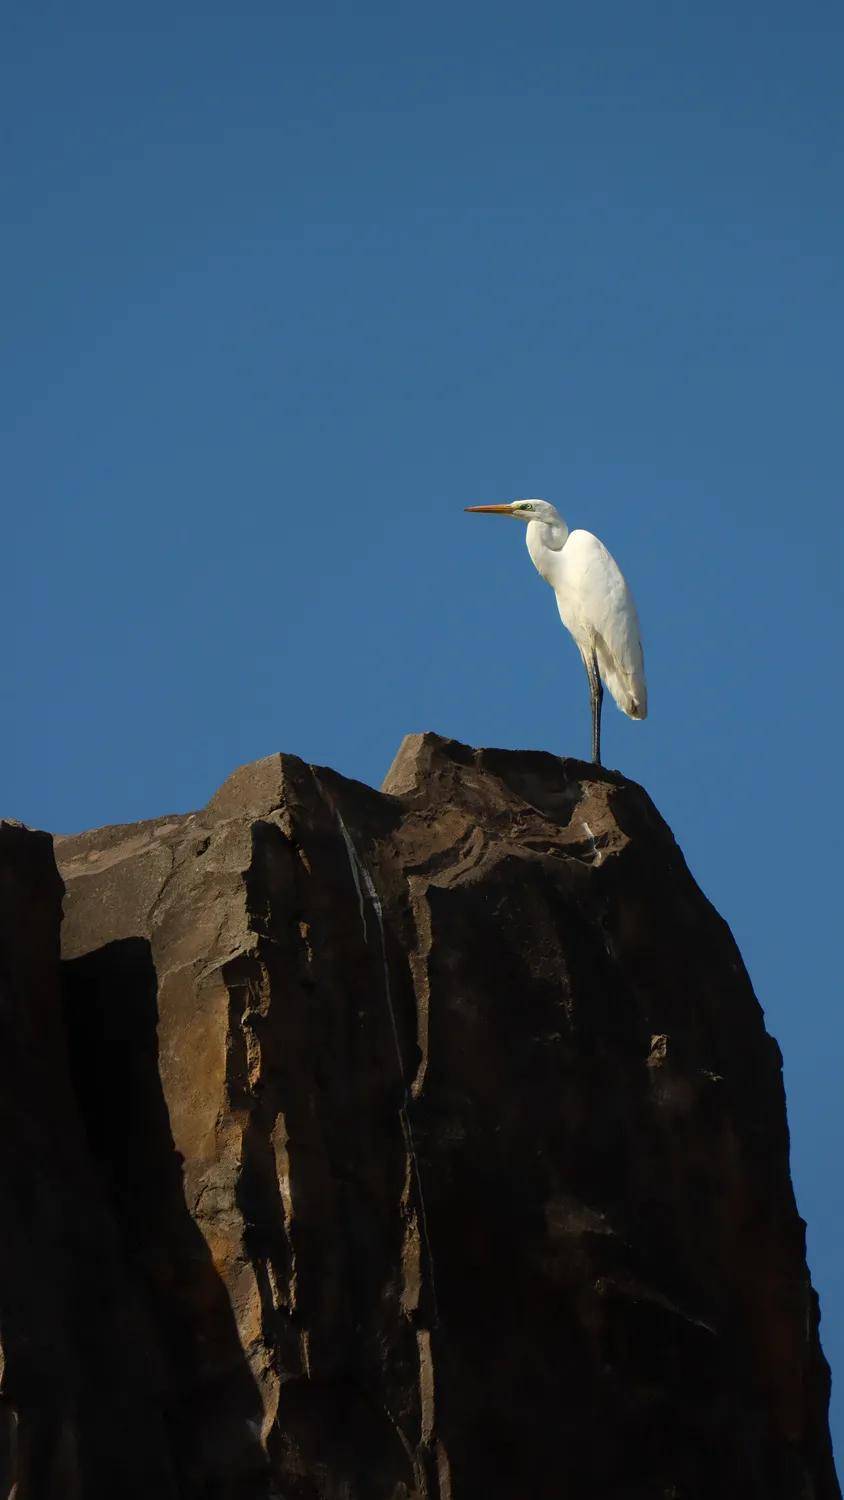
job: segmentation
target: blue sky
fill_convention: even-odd
[[[831,3],[558,3],[189,5],[151,0],[142,8],[37,2],[8,18],[0,76],[6,164],[1,255],[6,353],[0,402],[5,476],[3,814],[63,832],[198,806],[235,765],[282,748],[378,784],[404,731],[430,727],[471,742],[588,752],[588,701],[581,668],[514,524],[463,516],[465,502],[539,494],[606,540],[634,586],[645,631],[652,717],[638,726],[606,707],[604,759],[645,784],[680,840],[695,875],[732,926],[785,1057],[795,1178],[833,1371],[844,1368],[841,1175],[840,838],[833,769],[840,754],[842,271],[842,10]],[[835,1387],[833,1413],[840,1446],[844,1403]]]

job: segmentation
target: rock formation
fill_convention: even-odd
[[[69,1079],[60,987],[59,952],[62,888],[49,835],[0,821],[0,1286],[0,1496],[5,1500],[90,1500],[102,1494],[175,1498],[163,1411],[150,1377],[150,1348],[138,1292],[127,1269],[120,1241],[122,1226],[108,1211]],[[132,1469],[132,1481],[123,1489],[119,1480]]]
[[[0,1498],[17,1476],[16,1500],[656,1500],[834,1500],[838,1495],[827,1426],[828,1375],[790,1180],[780,1061],[729,930],[695,885],[671,834],[642,789],[603,769],[542,754],[480,751],[429,735],[407,738],[381,793],[279,754],[235,772],[202,811],[55,840],[65,893],[60,997],[57,879],[47,836],[0,826],[0,1035],[4,1047],[1,1324],[7,1437],[0,1455]]]

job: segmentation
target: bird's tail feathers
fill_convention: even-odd
[[[643,669],[630,671],[619,666],[610,655],[602,641],[597,641],[597,648],[599,670],[606,686],[620,710],[632,719],[641,720],[646,718],[648,710],[647,687]]]

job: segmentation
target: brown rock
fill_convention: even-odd
[[[292,1500],[659,1500],[741,1496],[743,1500],[831,1500],[838,1495],[826,1422],[828,1382],[791,1184],[780,1063],[729,930],[697,888],[669,831],[642,790],[610,772],[541,754],[475,750],[427,734],[405,740],[381,794],[287,756],[272,756],[231,776],[204,811],[56,841],[67,890],[63,943],[73,1088],[96,1176],[88,1241],[107,1244],[124,1291],[105,1308],[138,1307],[150,1357],[132,1388],[154,1452],[164,1431],[170,1477],[146,1493],[220,1500],[274,1496]],[[82,1495],[96,1495],[127,1442],[114,1428],[81,1467]],[[129,1389],[123,1364],[105,1362],[115,1401]],[[47,1351],[35,1349],[32,1369],[48,1384]],[[31,980],[40,997],[55,980]]]

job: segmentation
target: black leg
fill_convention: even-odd
[[[596,655],[593,649],[588,655],[584,653],[583,657],[589,682],[592,723],[592,762],[597,765],[601,765],[600,752],[601,714],[603,695],[603,687],[600,677]]]

